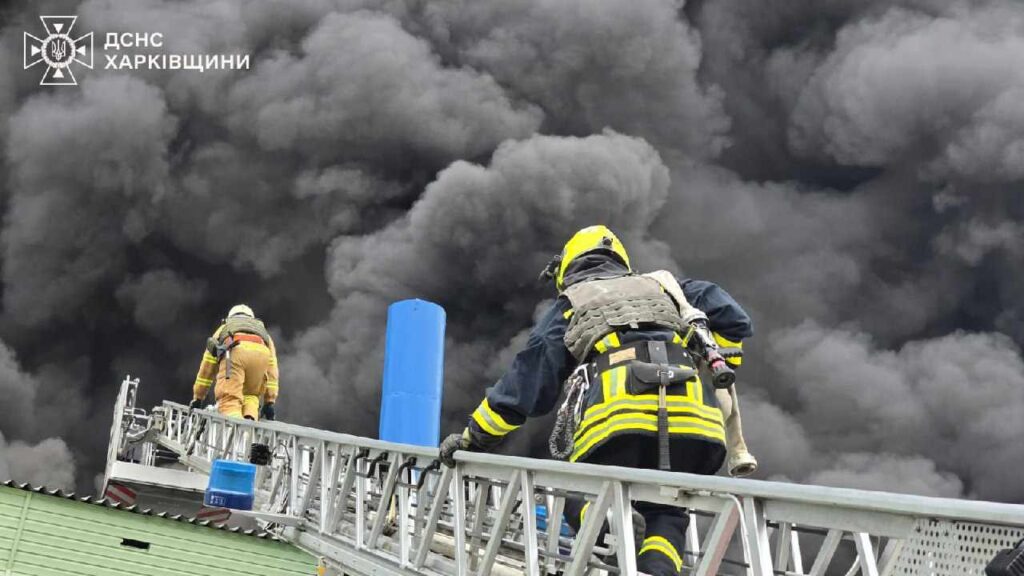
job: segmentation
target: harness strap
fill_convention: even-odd
[[[667,408],[666,392],[669,381],[670,369],[668,363],[668,355],[664,342],[648,342],[647,346],[651,363],[658,365],[661,369],[659,373],[660,380],[659,391],[658,418],[659,458],[659,470],[671,470],[669,443],[669,428]]]

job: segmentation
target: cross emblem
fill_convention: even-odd
[[[46,68],[39,85],[78,85],[70,66],[74,63],[93,69],[93,33],[89,32],[77,38],[70,35],[78,16],[39,16],[47,35],[44,39],[24,31],[24,44],[23,48],[24,68],[28,69],[42,63],[46,64]]]

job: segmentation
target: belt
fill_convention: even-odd
[[[236,333],[231,336],[231,340],[234,342],[241,342],[241,341],[257,343],[257,344],[266,345],[265,341],[259,336],[255,334],[245,333]]]
[[[593,356],[590,363],[593,367],[594,374],[600,374],[609,369],[621,365],[626,365],[633,360],[647,362],[662,363],[661,359],[652,359],[650,351],[650,345],[656,343],[652,341],[642,341],[624,345]],[[667,342],[657,342],[665,345],[668,363],[672,365],[681,365],[696,369],[697,367],[689,352],[680,346]]]

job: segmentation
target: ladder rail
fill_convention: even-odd
[[[814,556],[809,574],[823,573],[842,549],[854,556],[863,574],[909,574],[901,563],[914,554],[953,555],[958,572],[943,572],[943,562],[934,562],[929,574],[983,574],[985,547],[969,558],[956,547],[970,539],[971,530],[998,535],[988,545],[1024,536],[1024,506],[602,466],[459,451],[455,469],[431,469],[437,448],[392,443],[279,422],[250,422],[166,401],[146,420],[158,428],[144,440],[176,454],[183,465],[207,474],[214,456],[246,461],[253,438],[271,445],[272,463],[259,476],[253,516],[275,534],[325,558],[329,565],[354,574],[478,574],[482,573],[583,574],[606,565],[596,551],[612,554],[629,569],[638,544],[632,539],[630,501],[641,500],[689,509],[695,525],[688,538],[687,567],[701,574],[717,574],[721,563],[739,564],[756,574],[805,574],[802,550]],[[546,531],[537,531],[535,513],[536,502],[561,502],[568,493],[590,500],[599,512],[567,546],[560,534],[560,518],[548,515]],[[111,446],[122,444],[121,435],[133,432],[121,419],[112,429]],[[119,398],[115,420],[126,414],[127,392]],[[607,517],[612,530],[608,541],[601,526]]]

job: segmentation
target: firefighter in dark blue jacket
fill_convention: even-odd
[[[564,383],[581,364],[589,371],[589,382],[568,460],[640,468],[663,468],[667,457],[672,471],[716,474],[726,455],[724,424],[712,384],[696,377],[696,364],[685,339],[693,333],[663,282],[632,273],[626,250],[616,236],[604,226],[591,226],[576,233],[553,263],[551,273],[560,295],[534,327],[525,349],[518,353],[508,371],[487,392],[462,434],[451,434],[440,445],[441,460],[452,466],[456,449],[489,451],[528,418],[547,414],[555,407]],[[651,575],[673,575],[681,573],[683,543],[688,517],[681,508],[638,502],[634,506],[646,520],[646,536],[638,550],[638,570]],[[701,315],[718,343],[737,351],[752,334],[751,319],[729,294],[711,282],[684,279],[675,286]],[[652,381],[644,367],[671,365],[686,381]],[[566,514],[571,525],[578,527],[587,509],[567,503]],[[736,366],[741,357],[737,352],[725,358]],[[667,424],[659,410],[659,403],[667,408]],[[665,439],[659,451],[659,434]]]

